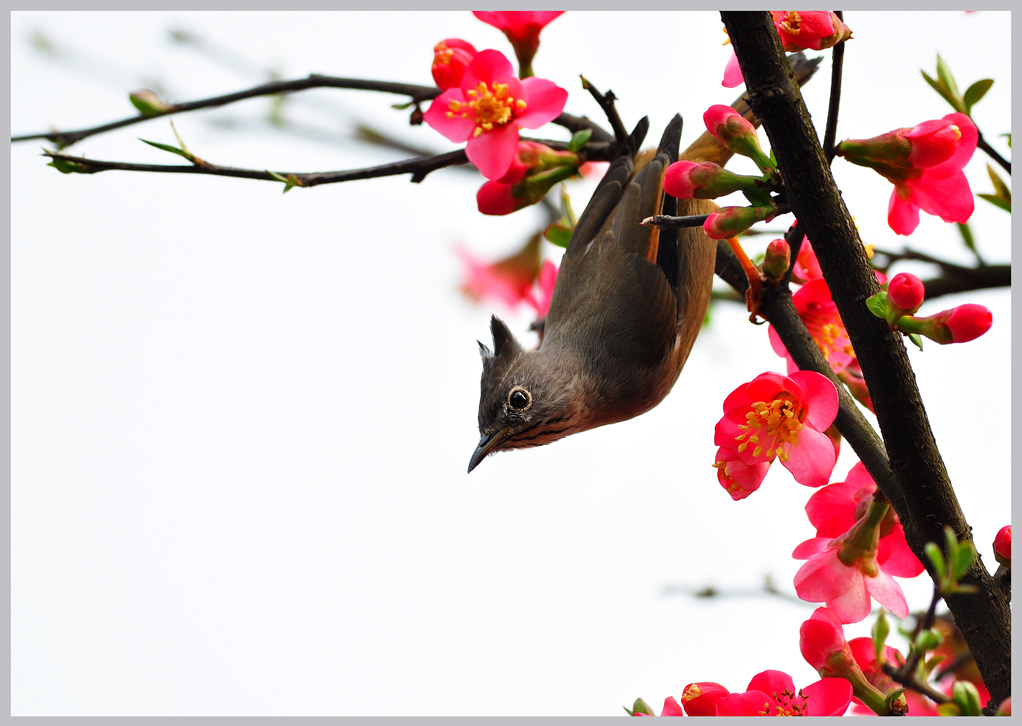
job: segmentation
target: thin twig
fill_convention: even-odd
[[[605,96],[583,76],[580,76],[584,89],[590,93],[604,112],[613,129],[615,137],[618,143],[623,143],[628,137],[628,133],[616,109],[615,104],[616,98],[610,89]]]
[[[843,57],[846,43],[841,41],[832,49],[832,72],[828,112],[823,145],[823,149],[828,163],[832,162],[834,157],[836,134],[842,82]],[[843,11],[835,11],[838,18],[843,20]]]
[[[985,152],[1005,170],[1009,175],[1011,172],[1011,163],[1005,159],[994,149],[988,143],[980,132],[978,136],[977,146]]]
[[[701,227],[710,215],[705,215],[678,216],[660,215],[655,215],[644,219],[639,223],[646,226],[656,226],[660,229],[671,228],[682,228]]]

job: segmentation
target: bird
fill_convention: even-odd
[[[544,445],[578,432],[633,418],[657,406],[672,389],[692,348],[709,304],[717,245],[699,227],[678,229],[641,226],[639,221],[657,214],[707,215],[718,207],[709,200],[676,200],[663,191],[664,171],[677,158],[683,121],[677,114],[666,128],[654,154],[638,152],[650,125],[644,117],[619,149],[576,226],[563,256],[538,350],[526,350],[499,317],[491,316],[492,350],[479,341],[483,367],[478,415],[480,439],[468,466],[469,473],[494,452]]]

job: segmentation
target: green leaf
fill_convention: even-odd
[[[567,191],[566,185],[561,185],[561,191],[560,206],[561,220],[562,224],[569,229],[573,230],[577,224],[577,218],[571,205],[570,196]]]
[[[576,153],[580,151],[583,148],[590,138],[592,134],[592,129],[586,128],[578,131],[573,134],[572,137],[567,146],[568,151]]]
[[[939,579],[943,579],[945,572],[944,558],[939,546],[932,542],[927,542],[924,548],[925,553],[930,560],[937,573]]]
[[[941,716],[952,717],[962,715],[959,706],[952,701],[937,705],[936,710],[938,715]]]
[[[176,147],[139,138],[145,143],[162,150],[179,155],[187,159],[189,158],[189,154],[181,149]]]
[[[161,114],[171,110],[171,106],[163,102],[156,93],[148,89],[142,89],[142,90],[129,94],[129,99],[133,106],[144,116],[152,116]]]
[[[964,111],[964,108],[960,108],[957,99],[954,98],[949,91],[943,84],[929,76],[925,71],[921,71],[924,78],[930,86],[956,110],[960,111]]]
[[[911,342],[915,344],[920,351],[924,350],[923,349],[923,342],[921,336],[917,333],[911,333],[907,336]]]
[[[977,196],[989,202],[995,206],[1004,210],[1004,211],[1011,212],[1011,203],[1001,199],[994,195],[983,193],[978,193]]]
[[[988,173],[995,190],[995,195],[999,198],[1008,202],[1010,207],[1011,195],[1010,189],[999,176],[993,167],[989,164],[987,164]]]
[[[646,703],[643,699],[639,698],[634,702],[633,708],[633,712],[644,713],[650,716],[654,716],[655,715],[651,708]]]
[[[982,79],[972,84],[964,93],[963,98],[968,114],[971,110],[972,106],[980,100],[987,93],[994,82],[992,79]]]
[[[572,231],[564,225],[560,223],[555,223],[548,226],[544,231],[544,237],[552,243],[562,248],[566,248],[572,235]]]
[[[974,545],[970,542],[965,542],[960,544],[956,551],[952,569],[952,574],[956,582],[967,573],[975,558],[976,552]]]
[[[969,716],[982,716],[982,708],[978,691],[975,685],[968,681],[955,681],[952,688],[952,697],[953,701],[961,710],[962,715]]]
[[[51,162],[46,166],[53,167],[63,174],[80,173],[88,173],[82,165],[64,158],[56,157],[51,157]]]
[[[194,156],[187,148],[181,137],[177,131],[173,121],[170,121],[171,128],[179,144],[184,156],[191,161],[194,160]]]
[[[975,254],[976,250],[974,238],[968,223],[956,223],[960,234],[966,247]]]
[[[285,186],[282,193],[287,193],[290,189],[296,186],[302,186],[300,182],[296,176],[292,172],[288,177],[285,183]]]
[[[410,101],[405,103],[399,103],[391,104],[391,108],[395,110],[404,110],[409,108],[415,105],[415,101]]]
[[[873,646],[879,667],[884,662],[883,655],[885,643],[890,631],[890,626],[887,619],[885,610],[881,608],[876,621],[873,626],[871,633]]]
[[[887,298],[887,294],[884,290],[866,299],[866,304],[868,308],[876,317],[887,320],[890,308]]]
[[[1005,138],[1006,136],[1009,149],[1011,148],[1011,133],[1005,133],[1000,135]]]
[[[939,54],[937,56],[937,73],[939,81],[947,88],[949,93],[962,107],[956,106],[959,110],[964,111],[964,105],[961,100],[961,95],[959,91],[954,77],[950,69]]]
[[[934,629],[922,630],[915,639],[915,646],[917,651],[924,652],[937,648],[941,643],[943,639],[941,634]]]

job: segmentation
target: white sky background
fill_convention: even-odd
[[[519,246],[541,218],[534,209],[505,218],[485,218],[474,209],[479,176],[446,169],[413,186],[403,177],[280,192],[282,185],[222,178],[108,172],[91,176],[57,174],[30,141],[12,147],[12,713],[16,715],[257,715],[617,715],[639,695],[656,708],[690,682],[709,679],[741,692],[752,675],[770,667],[787,671],[801,687],[818,678],[798,652],[798,627],[814,608],[760,595],[703,600],[663,591],[672,586],[754,590],[768,573],[787,591],[799,566],[789,552],[814,533],[801,509],[811,494],[778,465],[753,497],[733,503],[713,476],[713,428],[728,392],[765,370],[785,370],[765,335],[735,305],[717,305],[672,395],[652,413],[542,448],[494,456],[466,476],[474,444],[480,366],[475,340],[488,341],[488,314],[500,313],[526,342],[529,315],[469,304],[458,295],[457,242],[495,260]],[[450,36],[512,54],[502,34],[468,14],[72,13],[12,15],[12,134],[81,128],[133,115],[127,92],[158,84],[169,101],[195,100],[264,82],[260,67],[294,79],[312,72],[429,84],[433,43]],[[719,85],[727,55],[718,14],[609,14],[571,12],[545,29],[535,71],[569,90],[568,111],[604,120],[577,75],[616,93],[626,126],[649,114],[651,144],[676,110],[685,117],[684,146],[702,131],[702,111],[739,95]],[[941,52],[963,88],[982,77],[997,80],[974,114],[987,139],[1007,155],[1002,133],[1011,129],[1009,13],[848,14],[854,37],[847,50],[839,138],[866,137],[952,111],[921,79]],[[994,310],[994,329],[973,344],[909,350],[938,443],[981,552],[992,568],[991,542],[1010,508],[1010,292],[1000,290],[929,302],[925,314],[973,300]],[[346,138],[358,119],[440,152],[455,148],[427,126],[409,129],[393,95],[324,89],[293,95],[284,113],[305,135],[267,125],[268,98],[180,116],[174,122],[191,150],[214,164],[323,172],[384,163],[401,154],[367,149]],[[925,214],[914,236],[899,240],[885,224],[890,185],[875,173],[835,161],[835,174],[866,241],[893,250],[904,244],[971,265],[953,227]],[[184,161],[137,141],[175,142],[165,118],[92,138],[70,149],[93,158],[169,164]],[[990,263],[1010,261],[1009,217],[979,199],[972,224],[981,252]],[[186,28],[254,62],[246,72],[169,41],[167,29]],[[830,73],[829,55],[805,94],[822,135]],[[903,583],[912,608],[925,608],[931,588],[923,579]],[[991,191],[981,151],[966,170],[975,191]],[[28,40],[37,29],[65,56],[45,57]],[[639,51],[624,46],[622,29],[648,32]],[[840,481],[856,459],[846,444],[833,478]],[[572,194],[579,212],[593,184],[580,183]],[[869,622],[846,627],[848,637],[868,634]],[[538,135],[567,138],[552,125]]]

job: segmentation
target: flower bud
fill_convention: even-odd
[[[434,46],[434,57],[432,65],[432,75],[438,87],[442,90],[459,87],[467,67],[475,57],[477,53],[476,49],[467,41],[456,39],[446,39]]]
[[[699,163],[683,160],[671,164],[665,173],[664,188],[670,195],[680,199],[709,199],[727,195],[735,191],[763,186],[763,180],[757,177],[738,175],[726,170],[712,162]]]
[[[849,139],[839,143],[835,153],[846,158],[850,162],[884,171],[881,167],[925,169],[936,166],[950,159],[958,150],[962,134],[958,125],[946,118],[926,121],[911,128],[901,128],[864,140]],[[892,175],[894,170],[887,169]]]
[[[772,11],[775,26],[780,36],[783,48],[787,52],[795,52],[805,50],[821,50],[832,47],[838,43],[851,38],[852,32],[833,11]]]
[[[719,104],[710,107],[704,114],[703,118],[708,131],[729,149],[734,152],[751,158],[762,173],[774,166],[759,145],[758,135],[754,126],[740,114],[729,106]]]
[[[896,317],[908,314],[914,314],[922,304],[925,293],[923,284],[918,277],[910,273],[899,273],[893,277],[888,286],[887,295],[888,302],[895,311]]]
[[[147,89],[143,89],[129,94],[129,100],[143,116],[151,116],[171,111],[174,107],[164,102],[154,91]]]
[[[844,635],[840,620],[832,611],[824,606],[816,609],[810,619],[805,621],[800,628],[800,649],[804,658],[823,677],[843,677],[845,672],[852,667],[857,667]]]
[[[999,564],[1010,568],[1011,564],[1011,525],[1006,525],[1000,529],[994,539],[993,546],[995,557]]]
[[[992,314],[985,306],[969,303],[925,317],[916,317],[909,315],[897,319],[897,328],[903,332],[920,334],[940,344],[968,342],[982,335],[992,326]]]
[[[712,682],[698,682],[687,685],[683,691],[681,699],[685,712],[688,716],[716,716],[715,704],[719,698],[729,695],[729,691],[720,684]]]
[[[1008,697],[999,705],[995,714],[997,716],[1011,716],[1011,699],[1012,698]]]
[[[770,242],[766,249],[764,260],[761,267],[762,271],[767,278],[771,280],[780,280],[788,270],[790,265],[790,248],[788,244],[784,239],[778,238]]]
[[[769,221],[775,217],[778,211],[776,207],[772,205],[766,206],[744,207],[724,207],[719,211],[709,215],[703,225],[704,232],[712,239],[726,239],[737,235],[746,230],[758,221]]]
[[[498,180],[486,182],[477,193],[477,204],[480,212],[489,215],[505,215],[541,201],[554,185],[574,175],[578,165],[578,156],[572,152],[555,150],[537,142],[520,141],[516,155],[507,173]]]
[[[645,701],[641,698],[637,698],[634,703],[631,713],[634,716],[654,716],[655,714]]]

